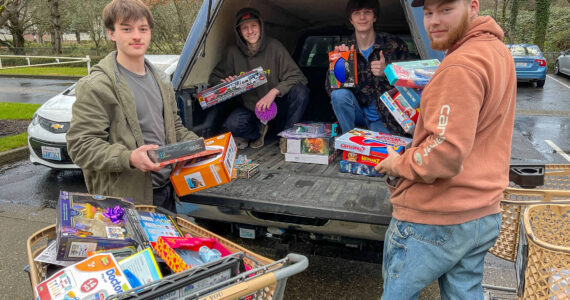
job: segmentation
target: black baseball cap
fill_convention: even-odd
[[[243,8],[236,13],[236,27],[238,27],[243,23],[250,20],[258,20],[259,22],[259,17],[260,13],[256,9],[250,8]]]

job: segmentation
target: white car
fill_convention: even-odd
[[[38,108],[28,128],[28,144],[30,155],[30,161],[34,164],[42,165],[56,169],[79,169],[79,167],[72,162],[67,152],[67,148],[65,135],[70,126],[72,106],[76,99],[75,90],[75,83],[64,91],[50,99]],[[179,59],[179,55],[146,55],[145,57],[154,65],[170,76],[174,73]]]
[[[556,59],[555,65],[554,72],[557,76],[560,72],[568,76],[570,76],[570,49],[568,49],[568,50],[560,52],[560,56]]]

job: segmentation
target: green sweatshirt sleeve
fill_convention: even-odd
[[[93,80],[80,80],[76,88],[77,99],[72,108],[72,116],[70,128],[66,135],[68,148],[68,152],[73,162],[83,169],[87,169],[96,171],[115,172],[121,172],[128,169],[131,169],[129,161],[131,151],[121,144],[110,144],[109,141],[110,120],[103,99],[115,99],[110,84],[103,86],[97,83],[97,87],[93,86]],[[106,76],[102,74],[98,76]]]

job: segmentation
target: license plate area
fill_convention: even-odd
[[[42,154],[42,158],[45,159],[52,160],[61,161],[61,149],[56,147],[45,146],[41,146]]]
[[[525,68],[529,65],[527,63],[523,62],[517,62],[515,65],[515,67],[520,67]]]

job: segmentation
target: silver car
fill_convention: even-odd
[[[560,52],[560,56],[556,59],[554,70],[554,73],[557,75],[561,73],[570,76],[570,49],[568,49],[568,50]]]

